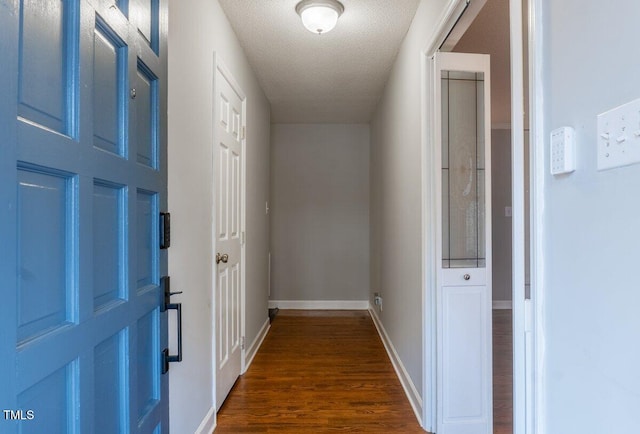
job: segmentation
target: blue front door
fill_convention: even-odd
[[[54,0],[0,0],[0,290],[0,433],[168,433],[168,377],[162,373],[162,351],[167,345],[167,314],[159,308],[162,299],[160,277],[167,272],[166,250],[160,250],[159,213],[166,209],[166,0]]]

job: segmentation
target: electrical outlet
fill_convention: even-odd
[[[374,293],[374,305],[378,306],[379,309],[382,313],[382,298],[378,292]]]

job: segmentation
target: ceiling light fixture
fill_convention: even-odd
[[[303,0],[297,4],[296,11],[300,16],[305,27],[310,31],[319,35],[326,33],[333,29],[336,25],[339,17],[344,11],[344,6],[338,0]]]

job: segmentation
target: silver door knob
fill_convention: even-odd
[[[220,262],[227,263],[228,261],[229,255],[227,254],[223,254],[217,253],[216,256],[216,264],[219,264]]]
[[[463,277],[465,281],[471,280],[469,279],[471,278],[470,274],[465,274]]]

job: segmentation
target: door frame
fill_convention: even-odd
[[[542,271],[539,265],[542,254],[541,244],[543,184],[536,184],[544,175],[544,139],[539,135],[542,130],[541,71],[539,53],[541,32],[539,20],[540,0],[529,0],[530,29],[528,34],[530,63],[531,127],[531,180],[531,250],[532,278],[531,284],[532,302],[524,302],[525,251],[524,130],[523,120],[524,106],[523,36],[522,9],[527,0],[509,0],[510,14],[512,147],[513,267],[512,281],[513,317],[513,434],[531,434],[539,430],[538,422],[542,407],[541,385],[542,349],[543,338],[541,324],[540,284],[542,280]],[[437,268],[437,192],[436,153],[435,121],[436,117],[433,57],[470,4],[470,0],[449,0],[432,33],[421,52],[422,102],[422,153],[421,161],[423,198],[422,252],[424,259],[422,269],[423,295],[422,318],[423,334],[423,398],[422,419],[424,429],[433,432],[436,426],[437,408],[436,364]],[[530,342],[528,354],[526,342]]]
[[[546,417],[545,412],[546,404],[543,392],[545,379],[544,346],[545,339],[544,322],[545,289],[544,282],[544,195],[547,158],[545,154],[544,92],[543,35],[543,11],[542,0],[522,0],[528,5],[529,21],[528,37],[529,51],[529,99],[530,175],[530,234],[531,296],[525,307],[527,316],[525,323],[526,329],[527,344],[526,410],[526,434],[540,433],[544,432]]]
[[[211,144],[212,150],[212,217],[211,225],[212,229],[211,255],[210,259],[212,264],[212,291],[211,295],[212,303],[212,368],[213,386],[212,390],[214,403],[212,408],[217,408],[216,396],[217,380],[217,353],[216,349],[217,343],[217,333],[216,318],[217,306],[216,302],[217,280],[217,267],[213,264],[214,256],[217,251],[216,235],[217,213],[217,183],[215,174],[217,170],[215,156],[215,144],[218,139],[217,119],[219,119],[219,108],[216,102],[216,81],[218,72],[224,77],[239,96],[242,102],[242,117],[241,128],[245,132],[241,134],[241,143],[242,149],[240,182],[241,182],[240,194],[241,216],[241,245],[240,298],[241,302],[240,317],[242,343],[241,348],[241,366],[240,375],[244,374],[247,368],[246,363],[245,335],[246,317],[245,307],[246,303],[245,289],[246,277],[246,140],[246,130],[247,96],[227,66],[218,53],[214,51],[213,56],[212,98],[213,104],[212,130],[213,140]]]

